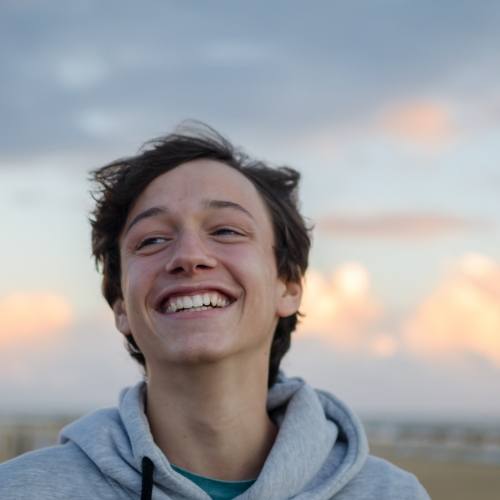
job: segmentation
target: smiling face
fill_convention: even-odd
[[[273,246],[274,241],[272,224],[264,202],[252,183],[235,169],[216,161],[202,159],[186,163],[158,177],[148,185],[131,209],[120,238],[122,299],[115,301],[114,310],[117,327],[125,335],[132,334],[145,357],[148,371],[158,369],[166,363],[211,363],[233,356],[252,355],[267,359],[272,338],[278,319],[296,313],[300,302],[301,286],[297,283],[287,283],[278,277]]]

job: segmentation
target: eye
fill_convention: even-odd
[[[149,237],[143,240],[137,245],[136,250],[140,250],[146,247],[161,244],[169,241],[168,238],[157,236],[153,237]]]
[[[213,231],[213,234],[217,236],[243,236],[245,235],[241,232],[232,228],[228,227],[223,227],[217,229]]]

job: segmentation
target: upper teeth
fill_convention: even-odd
[[[229,304],[229,300],[224,296],[216,292],[204,292],[206,293],[186,296],[177,296],[169,298],[164,306],[166,312],[175,312],[181,309],[199,308],[205,306],[220,307],[224,307]]]

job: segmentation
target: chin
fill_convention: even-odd
[[[182,364],[190,365],[216,363],[234,354],[234,348],[227,344],[227,338],[225,342],[218,341],[212,336],[207,336],[206,331],[201,339],[198,335],[187,335],[181,342],[170,340],[168,343],[168,347],[162,350],[157,349],[153,356],[158,359],[159,355],[162,363],[175,364],[177,365]]]

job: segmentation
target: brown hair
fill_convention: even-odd
[[[262,197],[270,213],[274,232],[274,249],[279,277],[292,282],[300,282],[307,268],[311,242],[308,228],[299,211],[297,194],[300,175],[296,170],[285,166],[273,168],[261,161],[251,159],[212,128],[199,122],[188,122],[172,134],[147,142],[136,156],[120,159],[91,172],[91,179],[96,187],[91,193],[96,205],[90,216],[92,230],[92,252],[97,267],[102,273],[102,292],[111,308],[117,299],[122,298],[119,239],[131,206],[149,184],[157,177],[188,161],[203,158],[219,161],[237,170],[252,182]],[[271,348],[269,370],[269,387],[273,384],[278,373],[281,360],[290,347],[290,336],[297,324],[299,312],[278,321],[274,334]],[[131,334],[127,338],[127,350],[145,368],[145,359]]]

